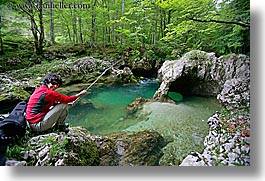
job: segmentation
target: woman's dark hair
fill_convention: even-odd
[[[49,74],[43,79],[43,85],[46,85],[50,83],[55,84],[57,84],[59,88],[62,84],[62,80],[60,76],[56,74],[51,74],[53,73]]]

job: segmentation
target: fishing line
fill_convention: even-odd
[[[114,68],[112,67],[121,61],[122,60],[118,61],[110,66],[110,67],[105,70],[98,76],[96,80],[89,85],[85,90],[87,90],[87,91],[101,78],[106,72],[112,68]],[[79,101],[81,97],[84,97],[82,96],[79,97],[75,100],[73,104],[74,104]]]

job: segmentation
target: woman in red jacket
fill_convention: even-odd
[[[86,90],[83,90],[77,94],[72,96],[67,96],[59,93],[55,91],[62,84],[62,80],[60,76],[55,74],[48,74],[43,81],[43,85],[35,89],[34,93],[31,96],[28,102],[26,113],[26,118],[32,131],[39,132],[45,131],[55,126],[56,125],[60,131],[68,132],[69,130],[65,124],[65,120],[68,113],[68,109],[69,105],[73,105],[74,101],[80,96],[84,96],[87,92]]]

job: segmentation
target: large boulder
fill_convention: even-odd
[[[28,78],[18,79],[11,76],[7,74],[0,74],[0,93],[1,91],[0,98],[0,114],[5,113],[11,112],[11,111],[15,106],[18,102],[27,100],[29,98],[30,94],[31,91],[35,89],[34,86],[34,85]]]
[[[179,166],[249,166],[250,164],[250,116],[248,112],[234,113],[229,112],[225,114],[217,113],[212,116],[208,119],[208,123],[210,127],[209,134],[205,137],[204,142],[205,149],[202,153],[194,152],[187,156],[182,162]]]
[[[129,133],[123,133],[113,134],[109,136],[114,139],[117,151],[116,151],[118,155],[117,165],[120,166],[158,166],[160,158],[163,156],[162,149],[166,144],[165,140],[164,139],[158,132],[150,130],[146,130],[146,131],[135,132]]]
[[[27,150],[21,152],[21,156],[22,160],[27,161],[27,166],[78,166],[99,165],[99,151],[95,142],[91,139],[92,135],[87,131],[81,128],[77,127],[78,128],[71,128],[69,134],[64,134],[63,132],[57,133],[50,133],[33,137],[28,140]]]
[[[232,54],[227,57],[221,57],[217,58],[214,53],[208,53],[201,51],[195,50],[187,53],[181,58],[179,60],[169,61],[165,61],[161,67],[158,72],[158,78],[161,83],[159,88],[156,92],[154,96],[155,99],[162,101],[166,98],[169,91],[173,91],[182,93],[184,95],[188,95],[211,96],[215,96],[223,90],[224,84],[227,80],[236,79],[240,81],[247,81],[250,76],[250,61],[248,57],[244,55],[238,55]]]

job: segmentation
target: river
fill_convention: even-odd
[[[82,126],[84,127],[94,134],[104,135],[115,132],[126,131],[138,131],[148,129],[152,129],[158,131],[164,138],[170,142],[163,150],[164,156],[161,158],[160,165],[178,165],[183,158],[192,151],[202,151],[204,138],[208,133],[208,128],[207,119],[213,114],[221,109],[221,108],[218,102],[215,98],[191,97],[184,97],[181,102],[175,104],[154,102],[145,104],[142,110],[137,112],[136,117],[127,117],[126,106],[133,101],[136,97],[150,98],[153,96],[159,85],[156,79],[145,79],[136,84],[104,86],[95,87],[90,90],[90,93],[83,97],[78,104],[69,109],[69,114],[66,120],[72,126]]]

